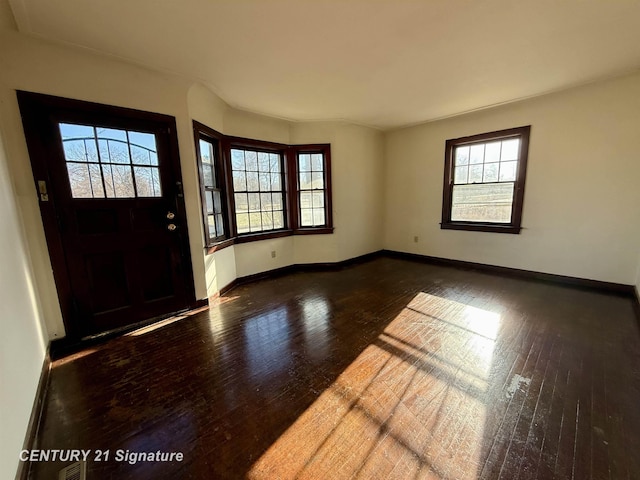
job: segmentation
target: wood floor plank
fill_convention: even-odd
[[[37,440],[38,448],[65,449],[75,448],[111,450],[109,462],[88,461],[89,479],[379,479],[581,479],[611,480],[640,478],[640,334],[630,298],[533,281],[383,257],[336,271],[288,274],[235,288],[204,311],[117,338],[54,363]],[[116,450],[183,452],[183,462],[117,462],[113,456]],[[54,479],[63,462],[34,462],[29,465],[29,479]]]

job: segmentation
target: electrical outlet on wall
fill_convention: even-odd
[[[275,251],[271,251],[271,256],[272,258],[276,258],[276,251],[274,250]]]

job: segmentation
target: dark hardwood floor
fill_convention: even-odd
[[[334,272],[296,273],[237,287],[204,312],[128,334],[54,363],[36,448],[110,450],[109,461],[88,463],[88,479],[292,479],[296,478],[431,479],[640,479],[640,339],[632,298],[397,259],[381,258]],[[136,452],[183,452],[184,461],[127,463],[113,459],[118,449]],[[30,479],[53,479],[64,462],[31,463]]]

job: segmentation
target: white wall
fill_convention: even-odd
[[[385,153],[387,189],[385,243],[387,249],[619,283],[631,285],[636,282],[637,253],[640,242],[640,224],[637,220],[640,194],[637,184],[640,177],[640,73],[510,105],[387,133]],[[532,124],[522,226],[521,235],[445,230],[440,229],[445,140],[453,138]],[[414,235],[419,237],[419,243],[413,243]]]
[[[380,131],[369,128],[341,122],[321,122],[307,123],[301,122],[292,124],[291,139],[292,144],[321,143],[331,143],[332,189],[334,236],[295,236],[295,263],[334,262],[352,258],[382,249],[383,243],[384,182],[383,175],[383,135]]]
[[[40,307],[32,284],[32,266],[28,256],[24,234],[14,195],[14,190],[10,181],[5,150],[0,136],[0,220],[2,224],[0,231],[0,316],[2,322],[3,334],[0,338],[0,479],[13,479],[18,466],[18,454],[22,449],[44,359],[47,335],[43,330]]]

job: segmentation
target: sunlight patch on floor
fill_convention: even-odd
[[[495,340],[500,326],[501,315],[478,307],[420,292],[387,326],[383,331],[316,400],[254,464],[246,478],[254,480],[278,478],[440,478],[475,479],[483,440],[487,393]]]

